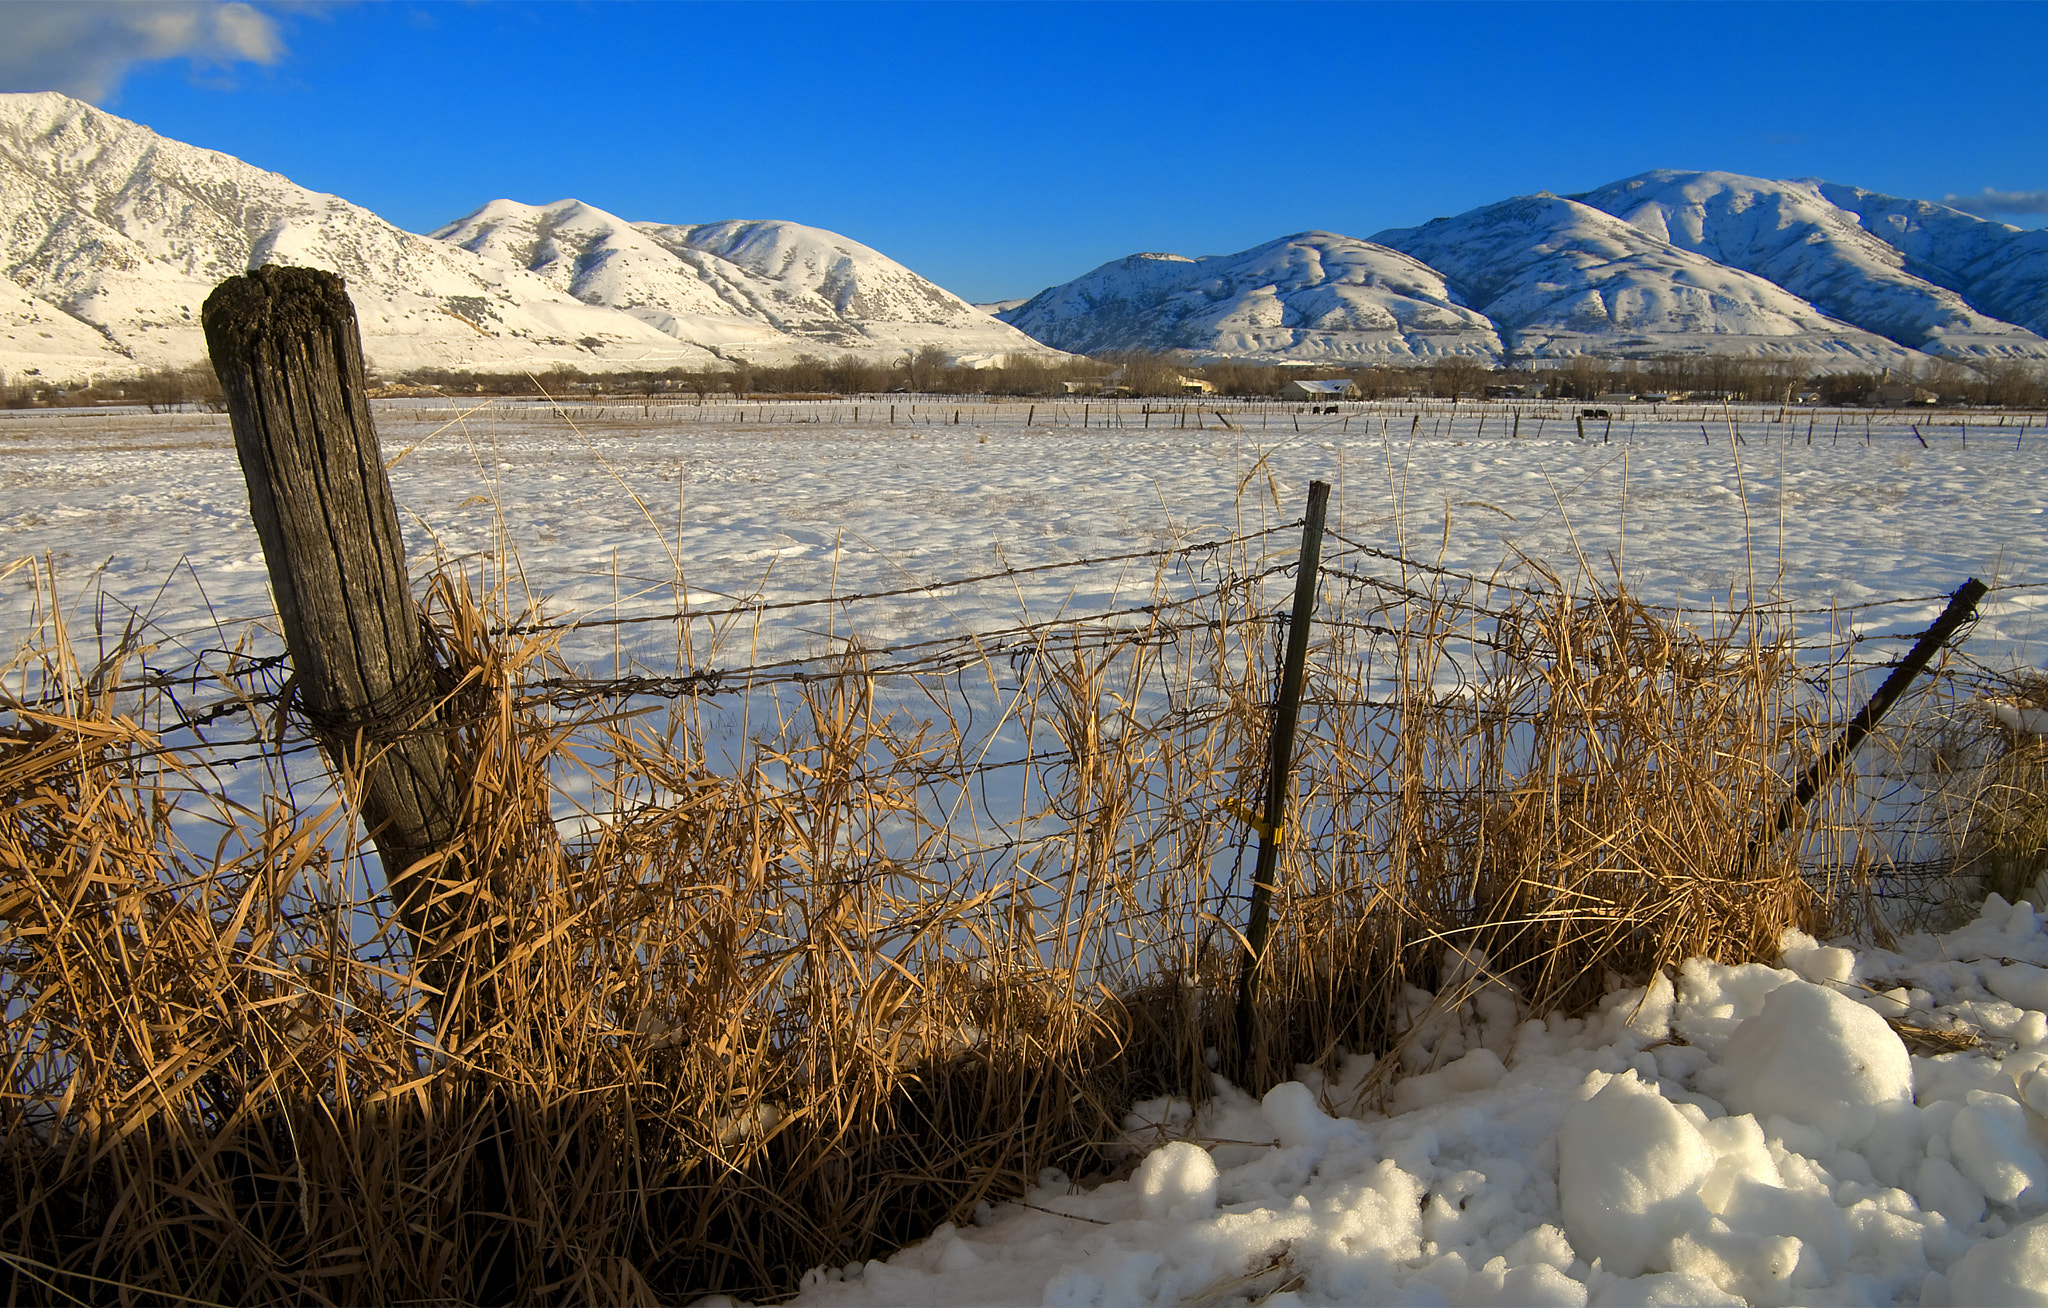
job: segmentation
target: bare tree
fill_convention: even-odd
[[[922,345],[907,361],[908,384],[913,391],[928,392],[941,389],[941,383],[950,363],[950,358],[944,348],[935,344]]]

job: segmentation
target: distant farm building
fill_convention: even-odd
[[[1938,396],[1934,391],[1902,382],[1886,382],[1873,390],[1865,401],[1869,406],[1894,407],[1914,405],[1935,405],[1938,401]]]
[[[1186,394],[1199,394],[1204,395],[1214,393],[1216,388],[1213,384],[1204,379],[1181,376],[1175,379],[1180,392]]]
[[[1339,378],[1326,380],[1290,380],[1282,387],[1282,399],[1303,401],[1356,400],[1360,393],[1356,384],[1348,379]]]

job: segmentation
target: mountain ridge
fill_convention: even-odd
[[[1502,343],[1487,321],[1464,305],[1432,269],[1397,251],[1330,232],[1310,231],[1286,236],[1235,255],[1195,258],[1148,252],[1112,262],[997,315],[1050,345],[1081,352],[1149,348],[1286,361],[1345,361],[1356,364],[1424,362],[1449,355],[1498,357]]]
[[[1941,206],[1809,177],[1782,181],[1714,171],[1654,170],[1568,197],[1541,191],[1365,238],[1308,229],[1228,255],[1130,254],[1020,301],[976,307],[871,248],[832,232],[772,218],[689,223],[629,221],[572,198],[538,206],[498,198],[427,235],[408,234],[363,208],[216,151],[185,144],[57,93],[0,94],[0,376],[66,383],[189,364],[205,357],[198,309],[218,281],[267,261],[326,267],[347,277],[373,367],[495,370],[716,368],[849,353],[892,360],[935,346],[958,364],[984,365],[1014,354],[1155,350],[1195,361],[1230,359],[1319,366],[1415,365],[1448,358],[1537,366],[1581,355],[1731,354],[1805,361],[1820,371],[1881,370],[1946,357],[1981,366],[2048,361],[2048,231],[2025,231]]]
[[[1728,173],[1656,170],[1571,197],[1538,192],[1361,239],[1330,233],[1300,234],[1228,256],[1135,255],[1114,261],[996,313],[1049,343],[1100,350],[1163,350],[1197,361],[1226,358],[1346,365],[1360,362],[1359,350],[1334,343],[1249,341],[1220,327],[1266,300],[1290,304],[1313,286],[1248,275],[1206,307],[1207,334],[1190,332],[1191,315],[1175,313],[1183,290],[1150,271],[1162,260],[1218,272],[1255,266],[1262,251],[1305,236],[1409,260],[1432,276],[1431,298],[1480,320],[1455,350],[1496,364],[1547,363],[1583,354],[1622,358],[1701,353],[1804,360],[1820,371],[1875,371],[1944,356],[1976,364],[2048,361],[2048,232],[2025,231],[1946,208],[1813,179],[1779,182]],[[1476,329],[1484,326],[1497,338],[1490,352]]]
[[[494,200],[443,233],[488,214],[503,222],[552,209],[560,219],[548,240],[589,233],[577,256],[610,239],[594,263],[638,260],[640,273],[579,296],[579,273],[557,270],[560,252],[509,259],[480,235],[473,250],[456,241],[404,232],[369,211],[229,156],[186,144],[54,92],[0,95],[0,335],[0,374],[66,383],[187,365],[205,357],[199,309],[218,281],[269,261],[321,267],[344,275],[361,324],[367,361],[385,371],[446,367],[507,371],[567,365],[593,371],[787,362],[804,353],[845,352],[892,358],[931,344],[958,361],[981,362],[1008,353],[1055,353],[855,241],[794,223],[630,224],[574,200],[541,207]],[[797,275],[798,264],[821,259],[816,286]]]

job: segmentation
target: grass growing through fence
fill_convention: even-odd
[[[710,691],[652,705],[627,693],[570,701],[529,687],[568,676],[550,633],[513,628],[525,607],[444,572],[428,597],[458,755],[472,780],[460,865],[476,880],[440,886],[468,915],[450,950],[466,988],[438,998],[421,989],[346,803],[230,802],[199,749],[170,748],[132,692],[133,642],[73,640],[54,597],[6,683],[24,688],[0,731],[0,966],[8,983],[3,1112],[10,1214],[0,1219],[0,1275],[12,1300],[679,1303],[712,1290],[765,1298],[790,1293],[807,1268],[883,1254],[1057,1169],[1083,1179],[1118,1167],[1125,1106],[1159,1092],[1202,1095],[1217,1049],[1231,1050],[1247,841],[1222,801],[1260,794],[1273,631],[1255,583],[1268,561],[1237,556],[1217,584],[1114,627],[1076,623],[906,681],[849,641],[828,671],[750,698],[740,744],[714,745]],[[1640,977],[1695,953],[1732,961],[1770,956],[1784,927],[1826,928],[1840,888],[1800,875],[1798,842],[1754,839],[1823,729],[1795,701],[1790,647],[1762,609],[1695,629],[1623,592],[1499,591],[1424,571],[1367,579],[1341,556],[1329,566],[1249,1065],[1224,1068],[1255,1090],[1350,1051],[1378,1054],[1385,1077],[1417,1064],[1412,1033],[1489,990],[1528,1014],[1588,1004],[1611,972]],[[584,818],[559,821],[571,790]]]
[[[2040,907],[2048,897],[2048,731],[2048,677],[2036,672],[1990,678],[1977,702],[1980,714],[1990,720],[1967,734],[1965,766],[1967,801],[1962,807],[1961,856],[1957,870],[1977,894],[1996,893],[2013,902],[2028,898]]]

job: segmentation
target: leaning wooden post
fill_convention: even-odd
[[[1260,837],[1246,931],[1246,953],[1240,975],[1237,1015],[1240,1067],[1248,1072],[1258,980],[1270,926],[1270,902],[1280,846],[1287,838],[1285,819],[1294,746],[1318,576],[1329,489],[1327,482],[1311,481],[1307,502],[1296,587],[1270,739],[1267,781],[1262,813],[1252,823]]]
[[[302,707],[336,773],[355,780],[360,813],[384,863],[389,893],[428,985],[443,989],[451,977],[436,956],[448,946],[462,911],[459,897],[434,892],[464,877],[434,859],[453,844],[464,800],[437,717],[438,684],[408,585],[399,521],[368,405],[356,316],[339,275],[307,268],[266,266],[218,285],[202,307],[202,323],[213,365],[222,387]]]
[[[1787,832],[1822,787],[1875,729],[1890,708],[1956,633],[1976,615],[1976,606],[1988,591],[1988,585],[1973,577],[1967,579],[1951,596],[1947,606],[1825,752],[1805,769],[1779,807],[1767,830],[1751,841],[1749,860],[1752,864],[1763,849]]]

